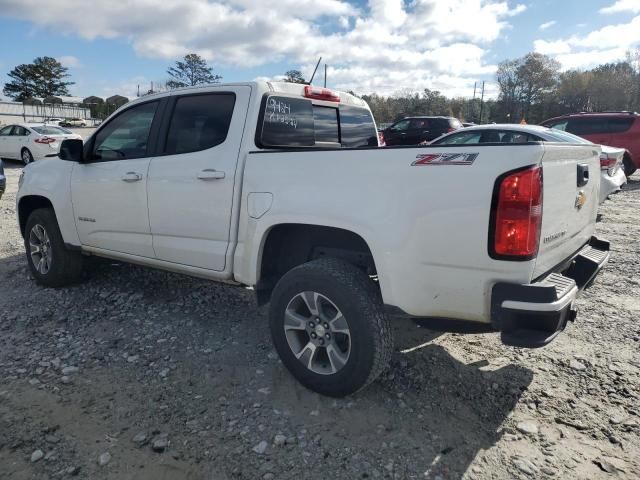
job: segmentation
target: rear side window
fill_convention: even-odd
[[[371,112],[367,109],[355,107],[347,105],[340,105],[340,119],[341,137],[342,146],[346,148],[351,148],[371,146],[378,146],[378,139],[374,121]]]
[[[620,133],[629,130],[634,121],[634,117],[630,117],[628,118],[612,118],[608,120],[607,125],[609,133]]]
[[[212,93],[210,94],[186,96],[178,98],[172,116],[167,136],[165,154],[179,154],[203,150],[211,148],[224,142],[227,136],[235,103],[235,93]]]
[[[627,131],[633,123],[635,117],[629,116],[629,118],[619,118],[593,117],[570,119],[567,125],[566,131],[578,135],[600,134],[615,133],[619,133]]]
[[[337,108],[318,106],[313,106],[314,127],[315,135],[315,142],[328,142],[339,143],[338,112]]]

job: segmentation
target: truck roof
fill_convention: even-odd
[[[157,93],[146,95],[126,104],[129,105],[151,99],[180,94],[196,93],[200,91],[214,87],[227,87],[248,86],[257,92],[260,96],[266,93],[279,93],[289,95],[294,95],[305,96],[305,87],[311,86],[306,84],[293,83],[280,81],[271,81],[258,80],[249,82],[237,82],[206,84],[179,88]],[[367,104],[360,98],[347,92],[311,85],[312,87],[338,94],[340,99],[339,103],[368,108]]]

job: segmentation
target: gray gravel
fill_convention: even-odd
[[[632,179],[628,189],[602,206],[598,234],[612,240],[613,252],[609,266],[579,301],[580,317],[552,345],[536,351],[503,347],[496,335],[439,335],[406,322],[395,323],[398,346],[389,371],[368,389],[352,397],[338,400],[320,397],[299,386],[278,361],[269,338],[265,312],[256,307],[250,291],[128,265],[97,261],[87,281],[71,288],[43,289],[29,278],[15,215],[15,194],[20,168],[7,161],[8,191],[0,202],[0,357],[0,478],[19,479],[82,478],[99,479],[371,479],[640,478],[640,327],[637,320],[640,309],[640,175]]]

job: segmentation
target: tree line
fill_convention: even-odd
[[[419,91],[406,89],[390,96],[383,96],[374,93],[360,96],[369,104],[378,123],[390,123],[407,116],[424,115],[453,116],[465,121],[478,123],[499,122],[520,122],[537,123],[554,116],[581,111],[640,111],[640,49],[627,54],[627,60],[604,64],[588,70],[574,70],[562,71],[560,63],[548,56],[533,52],[516,59],[505,60],[499,64],[495,79],[499,89],[498,98],[481,101],[478,94],[476,98],[460,97],[448,98],[439,91],[426,88]],[[32,63],[18,65],[8,73],[10,80],[5,85],[2,93],[17,101],[28,101],[32,98],[69,95],[69,86],[73,85],[67,68],[53,57],[36,57]],[[203,58],[191,52],[167,69],[168,79],[157,83],[142,94],[183,87],[221,82],[222,76],[215,73]],[[307,83],[300,70],[288,70],[283,80],[295,83]],[[92,115],[103,117],[102,106],[92,106]]]

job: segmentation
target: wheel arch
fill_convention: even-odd
[[[49,208],[56,213],[52,203],[48,198],[38,195],[28,195],[20,198],[18,205],[18,216],[20,231],[23,238],[25,237],[26,224],[30,214],[35,210],[41,208]]]
[[[260,305],[266,303],[275,284],[289,270],[308,261],[326,257],[338,258],[358,267],[370,275],[377,275],[377,270],[372,251],[369,245],[361,235],[351,230],[333,226],[298,223],[281,223],[270,226],[265,232],[261,240],[257,257],[256,276],[256,291]]]

